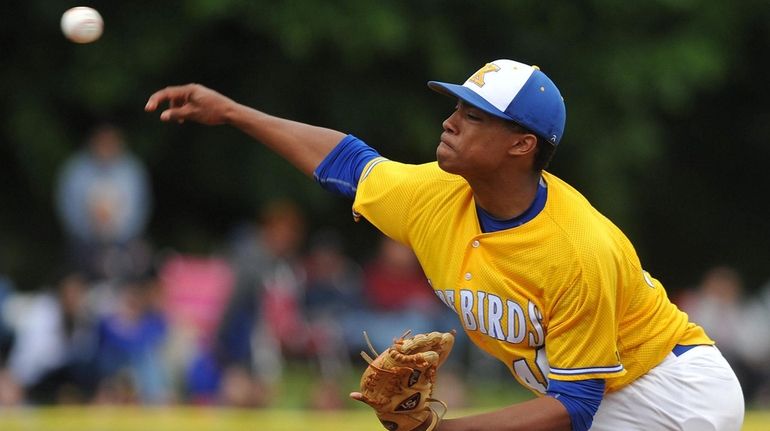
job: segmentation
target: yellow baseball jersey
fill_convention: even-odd
[[[688,321],[688,316],[670,302],[662,285],[643,270],[632,244],[616,226],[600,213],[577,191],[554,175],[544,172],[543,177],[548,189],[545,208],[524,225],[497,232],[483,233],[480,228],[472,190],[462,177],[442,171],[435,162],[421,165],[410,165],[379,158],[370,161],[360,178],[353,207],[354,215],[364,217],[388,236],[411,247],[418,258],[431,286],[442,301],[456,312],[467,334],[475,344],[507,365],[518,381],[538,394],[545,393],[548,379],[566,380],[606,379],[606,392],[622,388],[661,362],[676,344],[714,344],[700,327]]]

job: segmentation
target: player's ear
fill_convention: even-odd
[[[509,148],[509,154],[511,155],[520,156],[528,154],[534,154],[537,147],[537,137],[531,133],[520,133],[512,136],[511,145]]]

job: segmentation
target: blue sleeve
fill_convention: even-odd
[[[362,172],[367,163],[373,159],[380,156],[378,152],[353,135],[348,135],[330,152],[314,171],[314,178],[324,189],[349,198],[355,198],[356,189]]]
[[[573,431],[587,431],[591,426],[594,416],[598,409],[604,394],[605,386],[605,381],[602,379],[593,379],[578,381],[561,381],[550,379],[547,390],[547,395],[555,398],[561,402],[568,411],[571,421]]]

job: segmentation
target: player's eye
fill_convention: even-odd
[[[481,121],[482,119],[482,117],[472,112],[468,112],[466,115],[467,118],[473,121]]]

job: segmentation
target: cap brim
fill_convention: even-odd
[[[485,99],[470,89],[462,85],[448,83],[435,81],[428,81],[428,87],[437,92],[449,96],[453,96],[465,102],[490,114],[508,121],[515,121],[514,119],[498,109]]]

